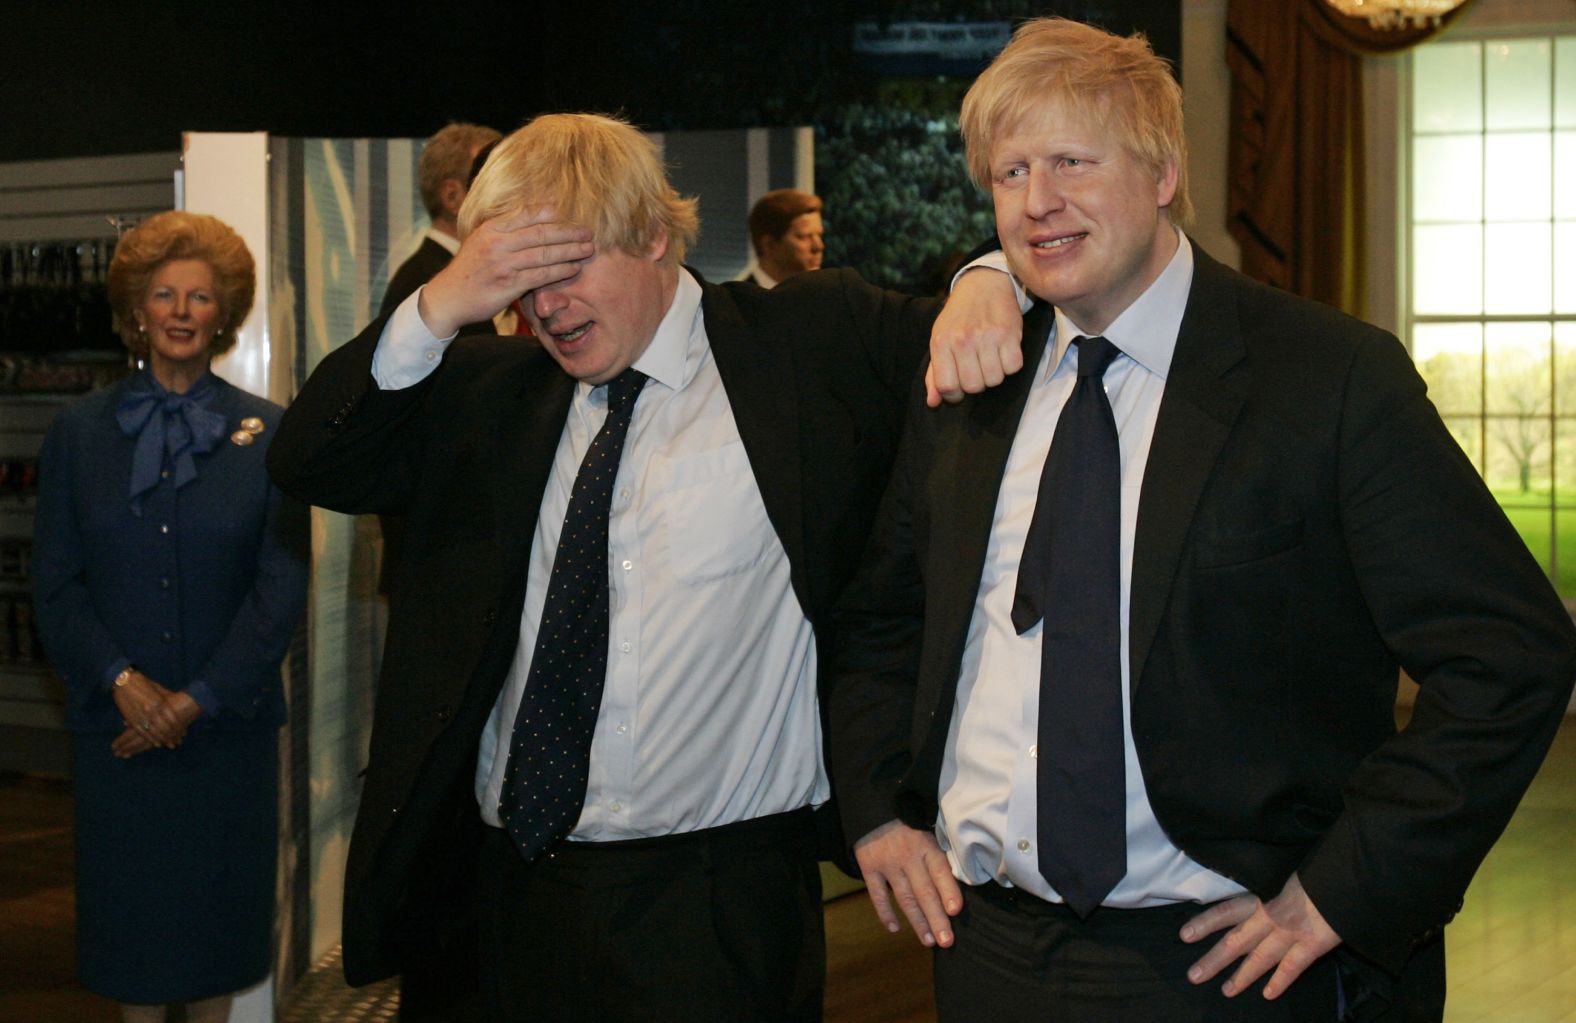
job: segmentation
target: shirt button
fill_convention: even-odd
[[[630,496],[630,491],[627,487],[620,490],[620,498],[627,500]]]
[[[1037,759],[1037,744],[1030,746],[1029,753],[1029,757]]]
[[[1032,845],[1027,839],[1020,839],[1017,844],[1018,851],[1027,853]]]
[[[435,360],[437,356],[436,351],[428,350],[425,354],[426,360],[430,362]]]
[[[627,724],[619,724],[616,729],[617,734],[622,735],[626,734],[628,730]]]
[[[161,524],[159,528],[161,534],[168,534],[170,530],[168,524]]]
[[[629,642],[622,643],[620,648],[622,652],[627,653],[631,651],[632,647]]]
[[[632,570],[633,566],[633,562],[629,560],[624,560],[622,563],[622,567],[626,572]]]
[[[610,809],[615,812],[621,812],[623,808],[621,802],[615,801],[610,804]]]

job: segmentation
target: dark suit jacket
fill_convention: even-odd
[[[343,511],[405,513],[408,549],[392,598],[368,769],[347,865],[344,938],[346,976],[353,983],[367,983],[401,969],[467,888],[465,837],[479,828],[473,789],[478,739],[517,645],[530,539],[575,385],[539,345],[501,338],[459,338],[432,377],[405,391],[379,391],[368,375],[382,320],[323,361],[286,415],[268,462],[281,488],[306,500]],[[745,284],[704,285],[703,312],[711,347],[766,509],[790,560],[793,587],[825,650],[830,606],[858,563],[895,452],[906,392],[923,355],[936,304],[878,291],[848,272],[808,274],[795,287],[766,291]]]
[[[1477,866],[1505,825],[1552,739],[1576,674],[1576,633],[1558,598],[1432,406],[1407,354],[1392,336],[1320,305],[1251,282],[1195,249],[1195,272],[1144,475],[1133,558],[1129,636],[1133,734],[1153,809],[1171,840],[1199,862],[1271,898],[1293,871],[1349,949],[1395,973],[1451,919]],[[927,830],[936,820],[940,768],[997,496],[1032,374],[1027,369],[993,392],[932,412],[915,405],[867,561],[841,609],[831,691],[834,779],[850,840],[895,817]],[[1422,685],[1411,725],[1397,735],[1393,717],[1398,664]],[[1051,310],[1038,306],[1025,323],[1025,367],[1039,363]]]
[[[380,321],[385,319],[407,298],[447,266],[453,257],[449,251],[430,237],[425,237],[416,251],[399,266],[390,280],[379,310]],[[404,553],[404,522],[400,516],[380,515],[379,520],[383,538],[383,550],[378,592],[386,596],[393,588],[393,573]],[[459,333],[466,336],[494,334],[495,329],[490,321],[461,326]]]
[[[416,251],[402,263],[391,277],[379,310],[379,317],[385,317],[408,297],[448,265],[452,258],[451,253],[431,238],[426,236]]]

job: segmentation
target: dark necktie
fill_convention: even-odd
[[[1078,337],[1078,379],[1061,412],[1046,461],[1018,575],[1011,621],[1020,635],[1044,619],[1037,747],[1037,832],[1040,872],[1080,917],[1090,914],[1125,875],[1125,783],[1120,661],[1120,453],[1114,417],[1103,386],[1103,374],[1119,351],[1104,338]]]
[[[500,797],[499,814],[503,825],[528,863],[573,829],[583,808],[588,778],[589,754],[606,676],[609,628],[608,525],[614,481],[637,395],[648,377],[630,368],[607,385],[608,417],[590,446],[577,473],[554,560],[528,678],[513,728],[510,752]]]

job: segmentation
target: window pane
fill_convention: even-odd
[[[1481,48],[1477,42],[1432,44],[1415,49],[1413,58],[1414,108],[1414,129],[1419,132],[1448,132],[1477,131],[1482,129]]]
[[[1478,314],[1482,312],[1482,228],[1476,225],[1417,226],[1413,233],[1413,308],[1417,314]]]
[[[1467,415],[1475,416],[1481,408],[1482,390],[1482,326],[1478,323],[1446,323],[1442,324],[1415,324],[1412,331],[1414,360],[1428,387],[1430,398],[1443,416]]]
[[[1538,509],[1542,511],[1544,544],[1547,544],[1547,510],[1551,504],[1550,477],[1551,452],[1550,437],[1550,420],[1546,417],[1489,417],[1486,427],[1488,445],[1485,478],[1502,507],[1509,513],[1513,509]],[[1527,535],[1518,521],[1518,529]]]
[[[1562,222],[1554,224],[1555,249],[1555,310],[1561,313],[1576,313],[1576,222]]]
[[[1556,410],[1561,416],[1576,416],[1576,322],[1562,322],[1554,324],[1555,358],[1557,377]],[[1566,481],[1576,487],[1576,472],[1565,476]],[[1572,457],[1576,459],[1576,451],[1572,451]],[[1572,550],[1573,558],[1576,558],[1576,550]]]
[[[1466,135],[1419,136],[1414,139],[1413,162],[1413,219],[1420,221],[1478,221],[1482,219],[1483,135]]]
[[[1465,416],[1453,417],[1443,417],[1446,426],[1451,434],[1458,442],[1473,465],[1482,474],[1482,419],[1478,417],[1469,417]]]
[[[1559,539],[1556,564],[1553,579],[1555,587],[1560,596],[1568,598],[1576,594],[1576,513],[1561,512],[1556,515]],[[1545,564],[1545,571],[1549,571],[1549,566]]]
[[[1547,39],[1495,40],[1485,44],[1486,57],[1485,76],[1486,85],[1487,127],[1491,129],[1548,129],[1551,125],[1551,41]]]
[[[1576,219],[1576,131],[1563,131],[1555,134],[1554,150],[1555,154],[1555,165],[1554,180],[1555,184],[1554,217],[1562,219]]]
[[[1548,417],[1551,407],[1551,377],[1552,331],[1550,323],[1491,323],[1485,325],[1486,409],[1490,415]]]
[[[1576,37],[1560,37],[1555,43],[1556,67],[1555,122],[1557,126],[1569,128],[1576,127]]]
[[[1484,228],[1483,282],[1484,304],[1487,312],[1493,314],[1543,313],[1551,311],[1552,232],[1550,223],[1536,224],[1490,224]]]
[[[1548,220],[1552,210],[1551,177],[1551,138],[1547,132],[1490,135],[1486,137],[1486,220]]]

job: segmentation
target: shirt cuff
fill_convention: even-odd
[[[106,693],[113,690],[115,680],[123,670],[131,666],[129,658],[122,657],[111,663],[105,672],[100,686]]]
[[[1021,313],[1027,313],[1034,304],[1022,284],[1009,268],[1003,252],[999,249],[987,253],[960,268],[953,278],[951,286],[955,288],[958,281],[964,274],[976,269],[986,268],[996,270],[1007,274],[1012,283]]]
[[[456,334],[443,338],[436,337],[421,318],[418,307],[424,285],[399,304],[386,322],[375,351],[372,363],[372,374],[380,390],[400,390],[421,382],[436,369],[447,347],[454,339]]]
[[[185,691],[201,708],[204,717],[212,717],[217,714],[221,706],[220,701],[206,682],[199,679],[192,682],[186,687]]]

